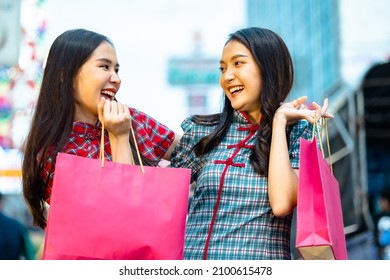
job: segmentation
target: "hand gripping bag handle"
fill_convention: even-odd
[[[101,139],[100,148],[99,159],[101,159],[101,163],[102,169],[104,166],[104,162],[105,158],[104,157],[104,133],[105,127],[104,122],[103,120],[102,125]],[[134,131],[131,120],[131,116],[130,118],[130,122],[131,126],[130,128],[133,140],[134,140],[135,145],[137,153],[137,155],[140,165],[141,170],[143,174],[145,173],[144,170],[140,154],[138,146],[136,140]],[[133,166],[135,162],[134,160],[134,156],[131,150],[130,148],[131,163]]]

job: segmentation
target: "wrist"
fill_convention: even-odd
[[[276,112],[273,118],[273,126],[274,128],[277,127],[281,126],[286,127],[287,125],[287,119],[284,114],[281,113],[277,111]]]

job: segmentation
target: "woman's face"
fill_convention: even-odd
[[[81,121],[93,124],[97,123],[98,117],[97,107],[101,98],[113,100],[120,87],[121,81],[118,75],[119,65],[117,59],[115,48],[108,42],[104,41],[98,46],[87,61],[83,64],[75,78],[74,84],[76,109],[74,119],[76,121]]]
[[[240,42],[236,40],[232,40],[226,44],[223,50],[220,65],[221,73],[220,80],[220,84],[225,94],[230,101],[233,108],[237,110],[246,112],[249,117],[253,122],[258,123],[260,120],[260,96],[262,87],[261,74],[260,70],[249,49],[248,49]]]

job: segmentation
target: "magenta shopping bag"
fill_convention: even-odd
[[[106,161],[103,168],[100,160],[59,153],[57,158],[43,254],[43,259],[135,259],[174,260],[183,259],[184,238],[190,185],[190,169],[150,167],[145,166],[142,174],[140,166],[122,164]]]
[[[296,247],[304,259],[330,259],[343,260],[347,259],[346,245],[340,195],[339,186],[338,182],[334,176],[328,163],[324,158],[322,153],[318,146],[315,136],[313,142],[300,138],[300,160],[299,179],[297,209],[296,242]]]

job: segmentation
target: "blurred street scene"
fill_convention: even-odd
[[[307,95],[309,100],[321,103],[325,96],[329,98],[330,112],[336,116],[328,124],[333,170],[340,187],[349,259],[380,259],[375,233],[377,218],[381,213],[380,199],[382,191],[390,188],[390,29],[389,24],[390,0],[226,0],[163,0],[157,1],[111,0],[109,5],[115,8],[107,15],[107,4],[90,0],[79,1],[35,0],[0,0],[0,191],[3,195],[3,212],[21,222],[28,230],[35,257],[39,260],[45,233],[31,224],[31,217],[21,195],[21,160],[23,156],[23,143],[34,106],[48,49],[54,38],[67,29],[82,27],[108,35],[116,45],[121,68],[122,87],[118,97],[124,102],[149,114],[181,134],[180,123],[189,114],[214,113],[218,111],[222,93],[219,87],[219,56],[228,34],[244,26],[262,26],[276,31],[286,42],[293,56],[296,77],[292,97]],[[294,251],[295,259],[300,256]]]

